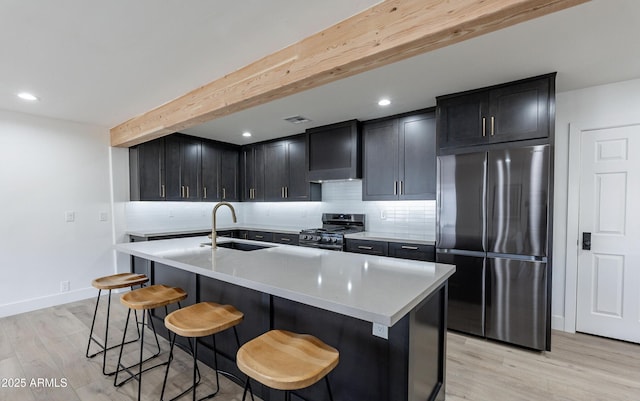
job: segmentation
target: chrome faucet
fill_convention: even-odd
[[[216,215],[218,208],[224,205],[229,207],[231,211],[232,215],[233,222],[237,224],[237,220],[234,208],[229,202],[224,202],[224,201],[216,204],[213,209],[212,214],[212,236],[211,234],[212,242],[212,249],[216,249],[217,245],[217,236],[216,219]]]

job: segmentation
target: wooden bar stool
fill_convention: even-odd
[[[282,330],[271,330],[244,344],[237,353],[237,364],[240,370],[248,376],[243,395],[243,401],[250,386],[250,378],[274,389],[285,391],[285,400],[290,401],[292,391],[302,389],[311,386],[323,378],[325,378],[330,401],[333,401],[328,375],[337,365],[339,360],[339,351],[310,335],[298,334]]]
[[[108,375],[114,374],[116,370],[109,372],[106,371],[106,357],[107,351],[122,345],[119,343],[110,347],[108,345],[108,339],[110,315],[111,299],[112,290],[129,287],[133,290],[136,285],[141,287],[148,281],[148,277],[142,274],[128,273],[122,273],[98,278],[92,281],[92,286],[98,289],[98,293],[87,346],[86,355],[87,358],[92,358],[102,353],[103,354],[102,367],[103,374]],[[107,310],[106,323],[103,344],[94,336],[94,328],[102,290],[108,290]],[[100,350],[94,353],[90,354],[90,349],[92,342],[96,343]],[[138,331],[138,337],[125,343],[127,344],[138,340],[140,337]],[[136,322],[137,320],[137,312],[136,314]]]
[[[188,338],[193,358],[193,381],[192,386],[170,400],[176,400],[192,390],[192,399],[197,401],[196,388],[200,380],[200,376],[197,363],[198,339],[211,336],[213,344],[214,362],[216,377],[216,391],[200,399],[203,400],[214,397],[218,392],[220,388],[215,335],[229,328],[233,328],[238,349],[240,346],[236,326],[243,320],[244,314],[231,305],[222,305],[211,302],[202,302],[175,311],[165,317],[165,325],[172,333],[169,361],[166,370],[160,399],[164,401],[164,394],[169,370],[177,335]],[[193,339],[193,345],[190,344]]]
[[[161,285],[152,285],[152,286],[140,288],[124,294],[121,298],[121,303],[129,308],[122,344],[119,355],[117,369],[115,373],[114,386],[120,386],[133,379],[138,380],[138,400],[140,400],[141,393],[142,373],[168,363],[169,362],[163,362],[147,368],[143,370],[143,363],[147,360],[143,360],[145,323],[148,314],[147,311],[164,306],[167,313],[167,305],[177,303],[180,308],[180,302],[187,297],[187,293],[183,289]],[[142,327],[140,334],[141,339],[140,343],[139,362],[129,366],[122,365],[122,357],[130,314],[132,310],[142,310],[142,318],[140,323]],[[149,323],[154,334],[158,353],[153,356],[159,355],[160,346],[152,317],[148,316]],[[123,371],[127,371],[130,376],[118,384],[118,374]],[[132,373],[130,369],[138,365],[138,373]]]

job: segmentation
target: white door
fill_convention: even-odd
[[[585,131],[581,132],[581,166],[579,228],[581,243],[583,233],[591,233],[591,250],[583,250],[583,244],[579,247],[576,330],[583,332],[640,343],[640,125]]]

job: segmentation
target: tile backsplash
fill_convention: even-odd
[[[436,201],[361,201],[362,182],[358,180],[340,182],[328,182],[322,184],[322,202],[236,202],[232,204],[236,210],[239,224],[249,226],[268,226],[296,230],[321,226],[321,213],[366,213],[366,231],[424,236],[426,240],[435,240]],[[128,202],[125,207],[126,222],[128,231],[187,229],[192,228],[199,229],[211,226],[211,211],[215,203],[199,202]],[[221,208],[217,217],[220,226],[232,224],[230,213]]]

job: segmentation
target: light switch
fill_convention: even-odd
[[[103,222],[107,221],[108,219],[108,213],[104,211],[101,211],[99,214],[99,220]]]
[[[74,222],[75,220],[75,212],[73,211],[66,211],[65,214],[65,221],[68,222]]]

